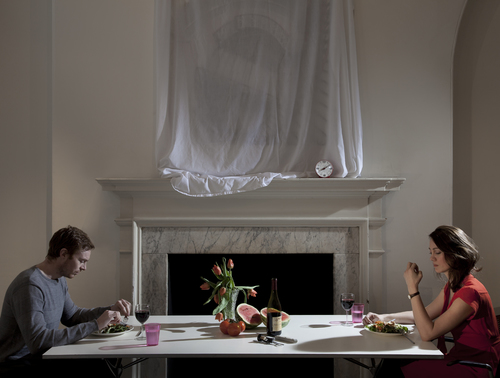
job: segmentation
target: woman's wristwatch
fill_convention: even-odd
[[[416,292],[408,295],[408,299],[410,299],[410,300],[414,297],[418,295],[419,295],[419,291]]]

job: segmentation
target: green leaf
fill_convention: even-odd
[[[259,285],[254,285],[256,286],[236,286],[234,287],[240,290],[244,290],[253,289],[257,287],[259,287]]]
[[[227,276],[227,266],[225,257],[222,258],[222,263],[223,265],[222,270],[225,276]]]
[[[201,277],[201,279],[207,283],[212,287],[216,286],[215,285],[215,284],[210,281],[209,280],[204,278],[205,277]]]
[[[223,310],[227,306],[228,302],[228,300],[223,296],[220,301],[219,305],[214,309],[213,314],[214,315],[215,315]]]
[[[221,282],[218,282],[215,286],[214,284],[213,290],[210,297],[208,299],[204,304],[205,305],[211,302],[211,301],[218,292],[221,285]]]

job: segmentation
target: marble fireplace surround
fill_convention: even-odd
[[[268,187],[245,193],[207,198],[188,197],[177,192],[172,188],[168,179],[135,179],[105,178],[97,180],[104,190],[117,194],[120,201],[120,215],[115,221],[120,228],[120,296],[129,297],[132,289],[133,303],[153,298],[158,307],[153,312],[157,314],[167,313],[168,254],[177,253],[199,254],[204,253],[284,253],[334,253],[334,295],[340,290],[349,290],[355,292],[359,301],[369,307],[371,299],[376,300],[370,293],[370,260],[384,253],[382,244],[383,227],[386,222],[383,209],[383,196],[399,190],[405,178],[311,179],[274,180]]]

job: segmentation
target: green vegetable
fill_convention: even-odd
[[[401,331],[405,332],[403,333],[408,333],[408,327],[393,322],[389,322],[387,323],[380,321],[378,321],[373,324],[367,325],[364,327],[373,332],[384,333],[398,333]]]
[[[101,333],[106,333],[110,334],[111,333],[115,333],[124,332],[130,329],[130,327],[126,325],[116,324],[110,324],[104,329],[103,329]]]

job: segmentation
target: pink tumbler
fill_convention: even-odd
[[[153,346],[158,345],[159,341],[160,328],[160,324],[156,323],[150,323],[145,325],[147,346]]]

